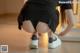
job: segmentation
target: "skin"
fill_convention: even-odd
[[[73,11],[70,9],[65,10],[65,14],[67,18],[67,23],[68,25],[67,28],[63,32],[60,33],[59,36],[63,36],[66,35],[71,29],[75,23],[73,18],[75,18],[75,16],[73,15]],[[40,22],[38,24],[36,29],[37,29],[37,32],[39,33],[39,35],[44,34],[44,33],[48,32],[49,37],[52,37],[53,33],[51,30],[49,30],[48,25],[44,23]],[[23,23],[23,28],[25,31],[29,32],[29,33],[36,34],[36,30],[33,27],[30,21],[26,21],[26,23],[25,22]],[[27,23],[27,22],[29,22]],[[43,26],[45,26],[43,27]],[[27,27],[26,26],[27,26]],[[42,29],[43,28],[43,29]]]
[[[67,22],[68,26],[67,27],[64,31],[59,34],[61,36],[63,36],[69,32],[74,25],[75,24],[74,19],[75,17],[73,13],[72,9],[67,9],[69,10],[65,10],[65,14],[67,18]]]
[[[36,34],[36,33],[39,33],[40,35],[45,33],[48,32],[48,34],[47,35],[49,35],[49,37],[52,37],[53,32],[49,29],[48,25],[46,23],[43,23],[43,22],[39,22],[38,25],[37,25],[36,30],[34,28],[30,20],[26,21],[23,22],[23,26],[22,27],[27,32],[31,33],[31,34]],[[75,23],[73,18],[74,18],[73,12],[72,9],[67,9],[67,10],[65,10],[65,14],[67,18],[67,24],[68,24],[67,28],[63,32],[60,33],[59,36],[63,36],[69,32]],[[27,26],[27,27],[26,27]],[[43,26],[44,26],[44,27]],[[42,29],[43,28],[43,29]]]
[[[68,25],[66,29],[60,33],[59,32],[59,36],[64,36],[69,32],[76,22],[74,21],[75,19],[74,20],[75,17],[73,13],[72,9],[68,9],[66,10],[65,11],[65,15],[67,19],[67,23]],[[49,37],[52,37],[53,33],[50,29],[48,33]],[[64,24],[63,22],[62,24]]]

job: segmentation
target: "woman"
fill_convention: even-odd
[[[69,19],[71,22],[70,26],[71,25],[70,29],[73,25],[72,17],[73,18],[74,17],[72,12],[72,8],[70,3],[66,4],[62,4],[58,2],[60,1],[56,0],[55,1],[53,0],[28,0],[23,7],[18,17],[18,28],[21,29],[22,28],[27,32],[31,33],[33,36],[32,37],[32,41],[35,42],[33,41],[34,39],[37,44],[33,43],[34,46],[32,47],[34,48],[38,48],[38,40],[37,35],[34,35],[37,31],[39,33],[37,34],[43,35],[48,32],[51,31],[53,32],[51,33],[55,33],[55,31],[59,21],[59,18],[56,12],[57,12],[56,7],[58,4],[62,7],[60,8],[64,8],[65,12],[65,14]],[[50,44],[49,48],[56,48],[52,45],[55,43],[52,42],[54,42],[53,38],[54,40],[53,35],[50,35],[49,38],[49,46]],[[59,35],[63,36],[65,33],[68,33],[66,32],[70,30],[68,29],[64,30],[66,31],[60,33]],[[63,0],[64,2],[69,1],[71,0]],[[55,44],[57,45],[56,47],[59,45]]]

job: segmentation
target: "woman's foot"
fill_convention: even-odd
[[[61,41],[57,35],[55,34],[54,33],[52,37],[49,37],[49,43],[48,47],[51,49],[57,48],[57,47],[61,46]]]
[[[48,46],[51,50],[52,49],[59,47],[61,45],[61,41],[57,35],[55,34],[54,33],[52,37],[49,37],[49,42]],[[34,36],[33,34],[31,43],[30,48],[33,49],[37,49],[38,47],[38,41],[39,41],[37,36],[35,34]]]
[[[38,47],[38,37],[35,35],[33,35],[31,39],[32,39],[31,42],[30,48],[33,49],[37,49]]]

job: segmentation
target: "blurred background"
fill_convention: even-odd
[[[0,45],[9,45],[9,53],[11,53],[15,51],[19,51],[17,53],[23,52],[28,53],[39,53],[37,51],[33,50],[29,51],[31,50],[28,48],[30,41],[29,43],[31,35],[28,33],[22,30],[20,30],[22,31],[18,30],[17,25],[17,17],[20,11],[20,10],[25,2],[27,0],[0,0]],[[58,48],[55,50],[54,53],[55,53],[56,53],[55,51],[57,50],[58,50],[57,53],[63,53],[67,52],[68,53],[79,53],[80,51],[79,52],[80,46],[80,0],[73,0],[73,2],[74,2],[72,6],[73,6],[73,11],[75,16],[76,16],[75,20],[76,22],[75,26],[72,28],[70,32],[63,37],[60,37],[63,42],[63,46],[60,48]],[[57,32],[59,33],[62,29],[62,28],[59,24]],[[47,50],[42,51],[41,49],[42,52],[40,53],[48,53]],[[51,53],[53,53],[53,52],[54,51],[53,50],[49,50],[52,52],[48,52]],[[70,50],[73,49],[73,51]],[[45,38],[46,40],[46,37]],[[25,52],[26,51],[28,52]]]

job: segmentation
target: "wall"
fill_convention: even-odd
[[[0,14],[9,13],[18,13],[24,2],[24,0],[0,0]]]
[[[4,2],[5,4],[4,0],[0,0],[0,14],[4,13],[5,9],[5,7],[3,6],[5,6]]]

